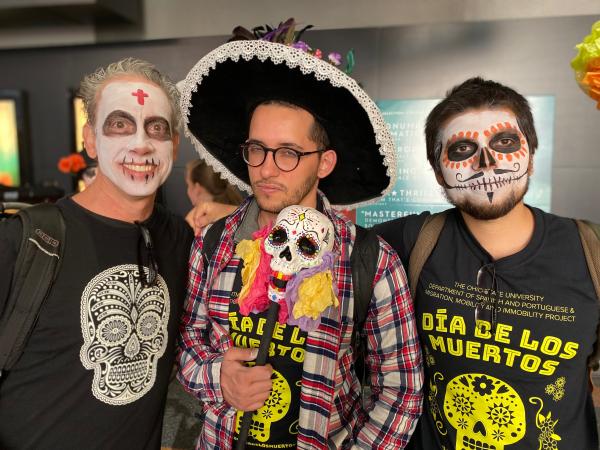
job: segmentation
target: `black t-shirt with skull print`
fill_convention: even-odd
[[[470,233],[457,209],[450,211],[436,246],[421,272],[415,302],[417,321],[424,355],[426,375],[424,411],[409,448],[426,449],[598,449],[598,441],[593,404],[588,388],[586,360],[592,352],[598,321],[598,305],[575,222],[531,208],[535,219],[534,235],[526,247],[516,254],[494,261]],[[400,219],[377,226],[376,231],[396,249],[406,266],[420,228],[427,214]],[[482,322],[476,328],[475,315],[476,309]]]
[[[169,379],[174,362],[174,346],[185,291],[188,259],[192,238],[191,230],[184,221],[157,205],[151,217],[143,223],[149,229],[154,248],[153,255],[158,265],[158,277],[153,285],[140,277],[140,265],[147,276],[150,254],[144,245],[138,226],[93,214],[67,198],[57,202],[65,218],[67,230],[65,252],[60,271],[49,296],[41,308],[38,320],[22,356],[16,365],[0,382],[0,448],[71,449],[160,448],[163,411]],[[15,242],[20,242],[21,228],[5,221],[0,228],[0,260],[2,267],[13,267],[16,248]],[[8,286],[12,271],[0,272],[0,286]],[[6,298],[0,298],[1,309]]]
[[[298,327],[277,323],[273,332],[267,361],[273,368],[272,382],[274,387],[265,403],[253,416],[247,439],[246,448],[281,448],[296,448],[298,429],[302,372],[304,357],[304,350],[307,333]],[[247,316],[241,315],[235,298],[230,303],[229,315],[230,335],[235,346],[245,348],[253,347],[257,349],[263,338],[263,328],[267,320],[267,311],[256,314],[251,313]],[[237,443],[242,412],[238,411],[236,419],[236,430],[233,441]]]

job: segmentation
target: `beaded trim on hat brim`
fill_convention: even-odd
[[[193,108],[192,97],[205,77],[221,63],[229,60],[237,62],[241,58],[247,61],[257,57],[260,61],[269,60],[275,64],[284,64],[290,68],[298,68],[304,74],[329,83],[335,87],[340,87],[348,91],[365,111],[371,123],[379,150],[389,179],[389,184],[380,194],[368,200],[345,204],[332,204],[336,209],[350,209],[375,203],[392,190],[396,179],[396,153],[389,130],[379,109],[371,99],[353,79],[335,67],[300,50],[281,44],[263,41],[234,41],[220,46],[201,59],[189,72],[182,84],[180,109],[186,122],[184,133],[191,141],[201,157],[223,178],[244,191],[251,193],[251,189],[248,184],[233,173],[220,161],[210,153],[188,128],[190,110]]]

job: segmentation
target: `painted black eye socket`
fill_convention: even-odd
[[[451,161],[462,161],[467,159],[474,155],[478,149],[478,144],[472,141],[466,140],[461,140],[451,144],[448,148],[448,159]]]
[[[145,123],[145,129],[147,134],[152,138],[163,141],[168,140],[171,138],[169,123],[165,119],[161,118],[153,118]]]
[[[103,125],[103,133],[108,136],[119,135],[130,135],[135,133],[137,129],[135,119],[130,115],[122,111],[114,111],[107,116]]]
[[[277,246],[285,244],[288,240],[287,232],[284,228],[280,227],[277,227],[272,230],[270,234],[269,239],[272,245]]]
[[[303,236],[298,239],[297,244],[298,248],[300,252],[303,256],[311,258],[315,256],[318,251],[318,246],[316,242],[311,238],[307,236]]]
[[[494,136],[490,141],[489,146],[494,150],[503,153],[511,153],[516,151],[520,149],[521,145],[519,137],[516,133],[510,132],[502,132]]]

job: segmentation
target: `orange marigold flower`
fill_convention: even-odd
[[[60,159],[58,163],[58,168],[61,172],[66,173],[76,174],[87,167],[86,163],[83,157],[80,153],[74,153]]]
[[[86,167],[86,165],[85,161],[83,157],[80,153],[76,153],[71,156],[72,162],[72,169],[71,169],[74,173],[78,172]]]
[[[7,186],[12,186],[13,182],[11,174],[10,174],[6,172],[0,172],[0,184]]]
[[[70,160],[68,157],[64,157],[59,160],[58,167],[59,170],[64,173],[70,173],[71,165],[72,165]]]

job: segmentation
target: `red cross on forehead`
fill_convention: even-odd
[[[144,98],[148,97],[150,96],[141,89],[137,89],[137,91],[131,93],[132,96],[136,96],[139,105],[144,105]]]

